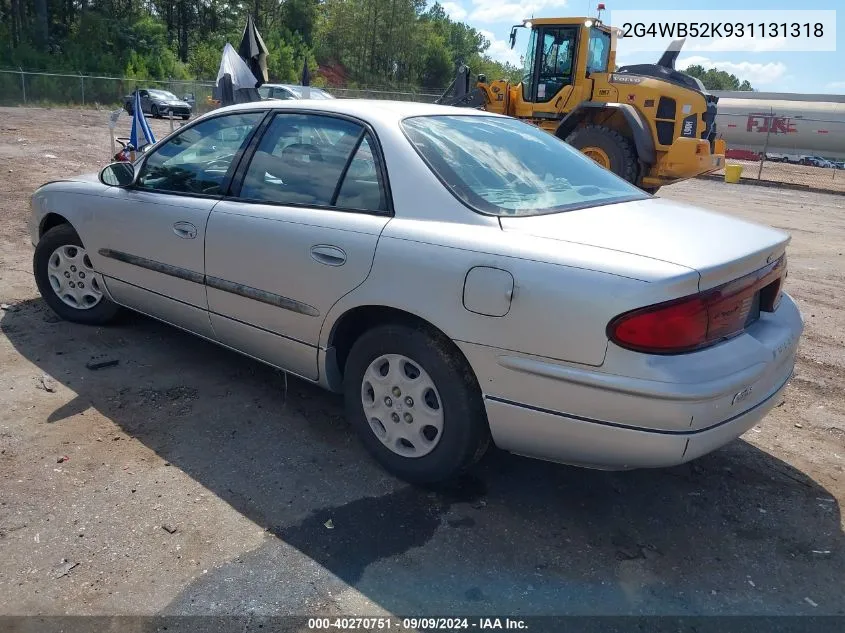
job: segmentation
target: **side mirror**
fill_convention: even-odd
[[[132,184],[135,178],[135,173],[133,165],[127,162],[116,162],[108,165],[99,173],[99,181],[108,186],[126,187]]]

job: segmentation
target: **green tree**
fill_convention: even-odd
[[[707,90],[722,91],[752,91],[753,89],[750,83],[746,80],[741,80],[734,75],[716,68],[706,69],[700,65],[691,65],[683,71],[686,74],[701,80]]]
[[[215,78],[224,43],[238,44],[248,15],[252,14],[268,48],[268,69],[272,81],[299,81],[303,60],[307,60],[315,85],[330,79],[338,84],[437,90],[448,85],[457,62],[467,63],[475,73],[484,73],[490,78],[519,78],[515,68],[494,61],[488,56],[489,43],[477,29],[450,18],[439,3],[428,6],[427,0],[0,0],[0,66],[43,71],[62,71],[125,76],[141,81],[174,78]],[[48,83],[53,78],[39,78],[37,82]]]

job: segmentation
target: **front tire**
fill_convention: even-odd
[[[160,118],[161,115],[160,115],[158,107],[156,104],[152,104],[150,109],[150,113],[153,118]]]
[[[490,444],[490,435],[479,387],[471,368],[452,342],[443,335],[424,326],[388,324],[367,331],[354,343],[347,360],[344,375],[344,392],[347,418],[356,430],[367,449],[384,468],[395,476],[415,484],[434,484],[455,478],[482,457]]]
[[[584,153],[596,162],[631,183],[638,184],[639,166],[636,150],[632,142],[616,130],[601,125],[589,124],[577,129],[567,136],[566,142]]]
[[[51,309],[64,320],[91,325],[101,325],[113,320],[120,308],[106,296],[102,277],[94,270],[89,256],[75,230],[68,224],[61,224],[47,231],[41,238],[36,247],[33,261],[34,275],[40,294]]]

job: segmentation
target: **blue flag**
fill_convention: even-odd
[[[135,149],[139,150],[147,144],[151,144],[157,142],[145,118],[142,108],[140,93],[136,89],[134,98],[132,127],[130,137],[130,142]]]

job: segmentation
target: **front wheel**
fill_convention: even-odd
[[[150,109],[150,113],[153,118],[160,118],[160,115],[159,110],[156,104],[152,104]]]
[[[575,130],[566,138],[566,142],[576,148],[602,166],[635,185],[638,181],[639,167],[636,150],[632,142],[616,130],[601,125],[589,124]]]
[[[346,415],[368,450],[385,469],[398,477],[415,484],[430,484],[453,479],[483,456],[491,440],[479,387],[472,371],[454,344],[443,335],[425,327],[390,324],[377,327],[363,334],[353,345],[346,363],[344,381]]]
[[[47,304],[57,315],[66,320],[83,324],[100,325],[109,322],[117,315],[119,308],[105,295],[103,278],[94,269],[88,253],[71,224],[61,224],[47,231],[41,238],[36,246],[33,263],[35,280],[40,293]]]

